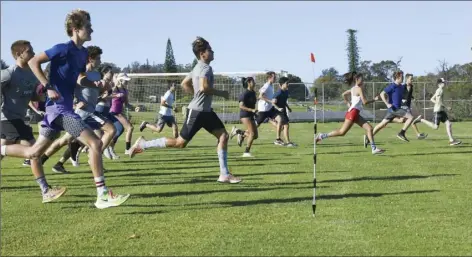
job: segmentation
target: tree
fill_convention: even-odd
[[[450,80],[450,75],[451,68],[448,63],[444,60],[438,60],[439,66],[438,64],[437,71],[439,76],[442,77],[447,80]]]
[[[349,71],[352,72],[357,71],[357,70],[359,66],[359,49],[357,43],[357,38],[356,36],[357,30],[349,29],[346,31],[348,34],[348,39],[347,46],[346,50],[347,50],[348,63]]]
[[[292,74],[288,74],[287,76],[289,85],[288,89],[290,98],[295,99],[299,101],[305,101],[309,94],[309,92],[306,86],[303,82],[300,77],[297,76]]]
[[[320,99],[322,91],[324,91],[324,96],[326,100],[330,100],[335,99],[339,100],[342,92],[346,86],[344,85],[342,76],[339,73],[334,67],[330,67],[332,68],[322,70],[321,74],[315,81],[315,85],[311,89],[313,93],[316,89]],[[321,89],[324,88],[324,90]]]
[[[166,56],[164,64],[164,71],[167,73],[176,73],[178,70],[174,56],[174,55],[170,38],[168,38],[166,49]]]
[[[2,69],[7,69],[9,67],[3,59],[0,59],[1,70]]]
[[[381,62],[377,63],[373,63],[370,68],[370,69],[372,73],[372,81],[379,82],[386,82],[391,81],[394,72],[398,70],[398,68],[397,63],[391,60],[382,60]]]

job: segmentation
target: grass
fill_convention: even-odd
[[[274,133],[269,124],[261,127],[260,136],[253,148],[254,159],[240,159],[242,151],[232,140],[229,150],[229,164],[234,174],[241,176],[245,182],[235,185],[217,185],[218,166],[215,147],[216,140],[202,130],[185,150],[169,149],[149,150],[133,159],[124,156],[118,161],[105,160],[107,184],[118,193],[131,193],[131,198],[120,207],[98,210],[93,207],[96,192],[88,165],[75,168],[68,163],[65,167],[73,173],[69,175],[52,174],[51,167],[59,157],[54,155],[44,166],[51,185],[63,185],[68,187],[68,192],[54,203],[42,204],[38,186],[34,181],[29,168],[21,167],[22,159],[7,158],[2,161],[1,216],[1,255],[82,255],[119,255],[123,256],[162,255],[170,256],[197,255],[216,256],[308,255],[472,255],[472,212],[470,192],[472,185],[472,148],[470,133],[472,123],[453,123],[454,134],[465,142],[456,148],[448,146],[444,125],[437,132],[420,125],[429,136],[425,141],[415,140],[411,131],[407,132],[412,142],[406,143],[394,138],[401,126],[393,124],[377,135],[376,142],[388,151],[382,156],[373,156],[361,146],[362,130],[355,126],[346,137],[329,139],[318,146],[318,207],[316,218],[311,216],[313,132],[312,124],[291,124],[292,138],[300,147],[292,149],[273,145]],[[327,132],[340,126],[340,123],[319,124],[319,131]],[[143,134],[149,139],[158,136],[148,132]],[[124,143],[120,140],[118,152],[122,154]],[[171,135],[167,127],[163,134]],[[87,158],[82,155],[82,164]]]

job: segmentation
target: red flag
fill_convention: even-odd
[[[311,62],[315,63],[315,57],[313,53],[311,53]]]

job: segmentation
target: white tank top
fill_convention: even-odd
[[[351,88],[351,105],[348,111],[351,111],[352,109],[356,109],[360,111],[364,110],[363,109],[363,103],[361,98],[360,95],[355,96],[355,91],[354,89],[358,86],[355,86]]]

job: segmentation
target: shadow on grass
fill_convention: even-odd
[[[346,179],[321,180],[320,179],[319,183],[333,183],[346,182],[365,181],[382,180],[389,181],[387,180],[395,181],[399,180],[420,179],[424,179],[434,177],[439,177],[460,176],[460,174],[436,174],[434,175],[415,175],[395,176],[375,177],[369,176],[365,177],[361,177]]]
[[[166,207],[176,207],[197,206],[201,206],[203,205],[207,207],[204,207],[177,209],[173,211],[204,210],[218,208],[235,207],[248,206],[266,204],[281,204],[288,203],[307,202],[312,200],[312,197],[293,197],[295,198],[279,199],[265,199],[242,201],[228,201],[218,202],[202,203],[179,205],[169,205]],[[411,195],[418,194],[433,193],[440,192],[440,190],[416,190],[414,191],[397,192],[387,193],[354,193],[334,195],[321,195],[316,198],[319,200],[337,200],[349,198],[372,198],[395,195]],[[153,207],[153,205],[135,205],[131,204],[125,206],[134,207]],[[132,212],[135,214],[149,214],[146,212]]]
[[[211,190],[189,191],[183,191],[165,192],[145,194],[132,194],[133,198],[144,198],[167,197],[173,197],[184,196],[199,195],[217,193],[226,193],[249,192],[260,192],[276,190],[288,190],[309,189],[313,187],[307,183],[302,183],[307,185],[306,186],[300,187],[269,187],[265,188],[255,187],[235,187],[217,190]],[[328,188],[327,186],[317,187],[318,188]],[[141,205],[135,205],[135,207],[144,207]],[[132,204],[127,206],[133,206]],[[275,185],[274,183],[270,185]],[[280,184],[283,185],[285,184]]]
[[[472,153],[472,151],[453,151],[449,152],[433,152],[417,153],[413,153],[397,154],[387,155],[391,157],[404,156],[416,156],[433,155],[445,155],[462,154],[468,154]]]

